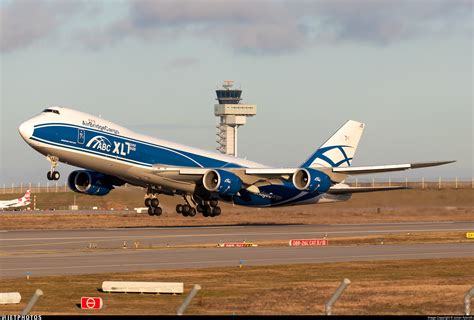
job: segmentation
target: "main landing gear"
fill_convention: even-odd
[[[151,187],[148,187],[144,202],[146,207],[148,207],[148,214],[151,216],[155,215],[159,217],[162,213],[162,209],[159,205],[159,199],[157,198],[158,192]]]
[[[54,156],[48,155],[47,158],[51,165],[51,170],[47,172],[47,179],[51,181],[54,180],[56,181],[60,179],[60,173],[57,171],[55,169],[58,164],[59,160],[59,158]]]
[[[195,195],[191,198],[190,196],[186,195],[183,197],[186,203],[184,204],[178,204],[176,207],[176,212],[186,217],[191,216],[192,217],[196,215],[196,211],[202,213],[204,217],[213,217],[217,216],[221,214],[221,209],[218,205],[218,201],[216,200],[205,201]],[[187,200],[189,196],[190,200]]]
[[[186,217],[189,216],[194,217],[196,214],[196,209],[192,203],[194,202],[192,198],[191,197],[191,201],[188,200],[189,195],[184,195],[183,197],[186,203],[184,204],[178,204],[176,207],[176,212],[179,214],[181,214]]]

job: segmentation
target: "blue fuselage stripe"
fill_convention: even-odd
[[[174,167],[232,168],[241,168],[240,164],[220,160],[181,150],[163,146],[116,134],[65,123],[49,123],[35,126],[31,140],[50,145],[119,161],[132,165],[138,166],[151,167],[156,164],[166,165]],[[317,192],[311,193],[303,193],[295,188],[292,183],[284,180],[281,185],[268,185],[259,187],[260,192],[256,194],[248,192],[244,189],[241,190],[240,195],[227,199],[224,196],[223,200],[231,201],[239,205],[254,206],[261,206],[288,205],[314,198],[321,194]]]
[[[77,126],[62,124],[48,124],[46,125],[40,125],[35,127],[32,139],[41,142],[94,154],[127,162],[150,166],[157,164],[173,166],[194,167],[211,167],[216,168],[223,167],[232,168],[243,167],[240,165],[180,150],[170,148],[126,137]]]

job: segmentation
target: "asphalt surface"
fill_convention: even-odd
[[[446,223],[412,223],[341,225],[269,225],[196,227],[124,228],[113,229],[0,231],[0,278],[23,277],[28,270],[34,276],[49,275],[123,272],[154,269],[168,269],[237,266],[241,260],[244,265],[260,265],[375,260],[435,258],[460,257],[474,257],[474,243],[432,244],[338,246],[316,247],[261,247],[239,248],[173,248],[173,246],[208,244],[216,245],[222,242],[244,241],[257,243],[261,241],[298,239],[351,236],[378,235],[383,239],[383,235],[398,233],[460,231],[474,231],[474,222],[448,222]],[[97,244],[95,249],[88,248],[90,243]],[[139,241],[139,249],[134,248]],[[127,248],[122,248],[125,241]]]

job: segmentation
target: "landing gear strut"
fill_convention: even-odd
[[[57,167],[59,160],[59,158],[55,156],[48,155],[47,158],[51,165],[51,170],[47,172],[47,179],[51,181],[52,180],[56,180],[56,181],[60,179],[60,173],[54,169]]]
[[[149,186],[148,186],[147,190],[147,194],[145,196],[145,200],[144,202],[146,207],[148,207],[148,214],[151,216],[155,215],[159,217],[162,213],[162,209],[159,205],[159,200],[157,197],[158,193],[153,187]]]

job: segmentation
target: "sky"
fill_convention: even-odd
[[[372,177],[416,180],[422,178],[473,178],[473,0],[412,0],[242,1],[194,0],[165,1],[134,0],[84,1],[0,0],[0,124],[0,184],[45,183],[49,164],[44,157],[28,146],[18,134],[18,125],[48,106],[60,105],[97,115],[141,133],[208,150],[216,149],[215,88],[224,80],[235,80],[243,90],[243,103],[257,104],[257,115],[239,130],[239,156],[268,165],[290,167],[299,165],[348,119],[365,122],[366,128],[352,165],[376,165],[441,160],[458,160],[452,165]],[[61,163],[62,184],[72,168]]]

